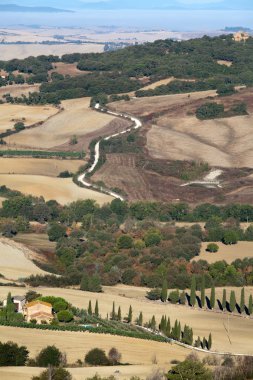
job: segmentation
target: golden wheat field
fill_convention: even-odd
[[[24,194],[31,195],[38,197],[43,196],[46,201],[51,200],[55,200],[62,204],[67,204],[80,199],[94,199],[101,205],[105,203],[111,202],[113,198],[111,196],[94,191],[90,189],[82,188],[76,185],[71,178],[56,178],[39,175],[27,175],[15,174],[11,175],[5,174],[0,174],[0,181],[1,185],[4,185],[11,189],[20,191]]]
[[[97,374],[103,377],[115,376],[117,380],[129,379],[135,376],[139,377],[142,379],[146,379],[147,376],[151,374],[158,369],[163,371],[165,373],[167,372],[170,366],[165,365],[161,366],[153,365],[126,365],[128,366],[120,365],[122,366],[106,367],[94,367],[72,368],[67,369],[71,374],[73,376],[73,380],[83,380],[94,376]],[[6,380],[30,380],[34,376],[38,376],[44,369],[36,367],[0,367],[0,378]]]
[[[211,253],[206,251],[207,245],[210,243],[202,243],[200,255],[192,259],[192,261],[206,260],[209,263],[213,263],[219,261],[225,260],[229,264],[230,264],[237,259],[249,258],[253,258],[253,242],[240,241],[235,245],[225,245],[219,242],[215,243],[219,246],[219,251],[215,253]]]
[[[36,128],[24,131],[9,137],[8,141],[11,146],[48,149],[68,143],[73,135],[79,137],[98,130],[101,129],[109,123],[114,117],[97,112],[89,108],[90,102],[90,98],[78,98],[80,99],[67,100],[62,102],[63,111],[51,118],[40,126]]]
[[[151,365],[155,355],[160,365],[170,364],[171,359],[184,359],[189,352],[189,350],[183,348],[172,344],[149,341],[139,339],[101,334],[97,334],[86,332],[75,332],[49,331],[45,332],[40,330],[25,329],[21,328],[5,327],[0,327],[0,341],[5,342],[10,340],[28,347],[32,357],[36,356],[41,349],[47,346],[52,341],[59,349],[67,354],[67,359],[69,363],[74,363],[79,359],[84,360],[84,357],[90,349],[98,347],[108,352],[112,347],[116,347],[122,353],[122,363],[126,363],[140,365]]]
[[[253,354],[252,338],[249,332],[253,327],[253,319],[242,318],[237,315],[230,315],[223,313],[212,312],[190,307],[170,304],[164,304],[158,301],[150,301],[145,298],[147,289],[126,286],[104,287],[104,293],[97,294],[71,289],[57,289],[41,287],[36,290],[45,295],[56,295],[65,298],[75,306],[82,308],[87,308],[90,299],[94,308],[97,299],[98,301],[100,314],[104,317],[111,313],[113,302],[115,302],[116,308],[121,307],[122,312],[122,316],[127,315],[130,305],[132,306],[134,320],[142,310],[144,319],[147,323],[154,314],[158,323],[163,315],[166,315],[170,317],[173,324],[177,318],[181,323],[181,325],[188,324],[193,328],[195,338],[207,336],[212,332],[213,342],[213,349],[222,352],[230,352],[248,354]],[[0,299],[6,297],[7,291],[16,292],[15,288],[6,287],[0,289]],[[253,288],[246,288],[246,297],[253,292]],[[216,296],[221,296],[223,289],[217,289]],[[28,290],[20,288],[19,293],[23,294]],[[237,287],[236,292],[239,298],[240,289]],[[231,288],[227,288],[228,295]],[[227,332],[229,324],[229,337]]]
[[[0,272],[6,279],[11,280],[17,280],[21,278],[27,277],[33,274],[43,274],[47,273],[37,267],[29,258],[32,254],[30,250],[25,247],[3,238],[1,238],[0,243]]]
[[[15,123],[20,121],[24,122],[25,126],[29,126],[46,120],[50,117],[58,113],[58,109],[55,107],[49,105],[45,106],[36,106],[16,105],[10,104],[4,103],[6,104],[0,104],[0,132],[4,132],[8,129],[12,129]]]
[[[66,171],[73,173],[77,172],[80,166],[84,165],[84,161],[78,160],[68,160],[50,159],[28,158],[6,158],[0,157],[0,174],[14,174],[35,175],[39,175],[53,177],[57,177],[61,172]]]

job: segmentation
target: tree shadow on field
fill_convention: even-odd
[[[223,309],[221,301],[218,299],[217,298],[217,302],[218,304],[219,310],[223,311]]]
[[[206,296],[206,302],[207,308],[211,310],[211,305],[210,298]]]
[[[199,296],[196,296],[196,300],[199,308],[202,308],[202,304],[201,300]]]
[[[190,302],[190,296],[187,292],[186,294],[186,301],[188,304],[188,306],[192,306]]]

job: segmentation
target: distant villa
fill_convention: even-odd
[[[240,42],[246,42],[244,41],[248,40],[249,36],[249,33],[242,31],[238,31],[240,32],[235,33],[233,39],[235,40],[233,41]]]

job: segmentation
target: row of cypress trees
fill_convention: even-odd
[[[253,312],[253,298],[251,294],[249,297],[248,304],[246,307],[245,296],[245,289],[242,287],[241,292],[240,303],[237,303],[235,292],[233,289],[230,293],[229,302],[228,302],[226,289],[223,289],[223,294],[221,302],[220,300],[220,305],[224,311],[228,309],[231,313],[235,311],[237,305],[239,306],[238,311],[243,314],[247,306],[247,312],[250,316]],[[196,304],[197,299],[196,290],[196,279],[194,276],[192,279],[190,294],[190,305],[194,307]],[[202,278],[200,292],[200,302],[202,308],[206,306],[206,297],[205,290],[206,292],[205,283],[205,279],[203,275]],[[216,291],[214,286],[211,287],[211,293],[208,306],[212,309],[216,306]]]

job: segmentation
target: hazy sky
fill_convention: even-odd
[[[42,1],[34,0],[0,0],[0,4],[15,4],[29,6],[48,6],[60,8],[73,9],[81,8],[110,9],[172,9],[185,10],[183,9],[192,10],[201,9],[220,10],[228,9],[235,10],[253,10],[253,0],[40,0]]]

